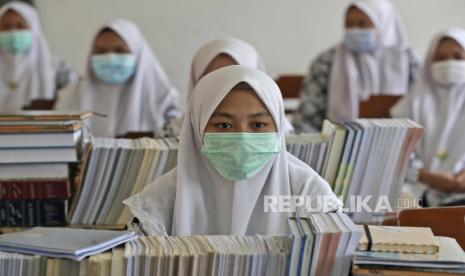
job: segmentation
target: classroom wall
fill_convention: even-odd
[[[198,47],[207,41],[218,37],[231,36],[244,39],[256,47],[263,57],[269,74],[275,76],[281,73],[302,73],[306,71],[309,63],[318,53],[339,41],[342,35],[343,14],[349,0],[158,0],[35,0],[41,14],[42,22],[52,50],[82,72],[93,35],[98,27],[107,20],[117,17],[129,18],[139,24],[174,84],[178,87],[183,95],[186,89],[191,58]],[[433,33],[449,26],[458,26],[465,27],[465,0],[393,0],[402,15],[407,27],[411,44],[422,56],[425,52],[428,43]]]

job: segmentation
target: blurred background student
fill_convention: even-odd
[[[294,120],[294,124],[298,132],[320,132],[324,118],[328,118],[333,121],[338,122],[352,121],[358,117],[359,107],[359,102],[368,99],[370,95],[385,94],[401,95],[407,92],[414,82],[417,70],[418,63],[413,51],[408,44],[406,32],[400,17],[392,4],[387,0],[356,0],[349,6],[345,15],[345,33],[344,40],[338,45],[320,54],[311,65],[301,91],[301,103]]]
[[[201,47],[195,54],[191,66],[188,99],[196,83],[205,75],[211,72],[226,66],[235,65],[240,65],[249,66],[264,71],[266,71],[261,57],[255,48],[251,45],[243,40],[231,38],[224,38],[210,41]]]
[[[46,100],[54,100],[57,90],[62,88],[77,80],[77,76],[74,71],[67,66],[63,61],[53,58],[46,40],[42,31],[41,26],[37,12],[34,7],[28,4],[20,2],[11,2],[4,5],[0,10],[0,112],[13,112],[21,110],[26,106],[29,106],[33,100],[41,99]]]
[[[426,189],[423,195],[423,204],[427,206],[465,205],[465,29],[455,28],[439,33],[432,42],[419,79],[412,92],[407,95],[390,111],[394,117],[408,117],[425,127],[425,135],[417,151],[417,160],[413,161],[408,180],[412,183],[420,182],[424,185],[410,187],[417,197]]]
[[[187,99],[188,101],[192,95],[192,91],[197,82],[204,76],[211,72],[224,67],[234,65],[242,65],[258,69],[265,72],[265,66],[261,57],[257,50],[250,44],[242,40],[231,38],[225,38],[223,39],[217,39],[209,42],[199,49],[194,56],[191,66],[189,88]],[[285,127],[285,133],[292,133],[294,129],[291,123],[286,118]]]
[[[88,125],[90,131],[94,136],[103,137],[123,136],[133,132],[152,132],[158,129],[162,129],[171,118],[182,116],[180,108],[178,91],[171,83],[140,30],[134,23],[126,20],[115,20],[101,28],[94,39],[91,51],[89,55],[86,76],[77,86],[63,90],[56,108],[61,109],[86,110],[94,111],[106,115],[106,118],[98,117],[92,118]]]

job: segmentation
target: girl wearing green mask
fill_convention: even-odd
[[[32,100],[39,99],[46,99],[51,100],[55,98],[55,91],[63,87],[76,80],[77,77],[73,70],[69,69],[64,62],[53,59],[48,45],[42,32],[37,12],[33,7],[28,4],[17,2],[13,2],[3,6],[0,11],[0,112],[15,112],[30,104]]]
[[[314,200],[319,196],[326,198],[327,209],[335,210],[341,207],[341,203],[332,192],[328,184],[309,167],[288,153],[285,148],[284,133],[285,117],[281,93],[275,82],[262,71],[249,67],[234,65],[219,69],[207,75],[198,82],[193,92],[182,128],[179,148],[177,168],[162,176],[139,193],[124,201],[142,224],[143,229],[150,234],[161,234],[180,235],[203,234],[247,235],[258,234],[288,234],[287,218],[294,214],[288,212],[264,212],[266,198],[284,196],[311,196]]]

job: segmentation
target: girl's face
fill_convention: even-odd
[[[216,56],[209,64],[205,70],[202,75],[202,77],[209,73],[221,68],[228,66],[235,65],[237,65],[237,63],[230,55],[226,54],[221,54],[217,56]]]
[[[465,50],[458,42],[453,39],[449,38],[443,38],[438,45],[438,46],[433,56],[433,62],[438,62],[450,60],[465,60]]]
[[[205,129],[205,132],[212,133],[229,133],[238,132],[257,133],[278,132],[273,118],[264,104],[254,91],[252,89],[244,88],[238,88],[232,90],[222,101],[213,113],[209,120]]]
[[[12,10],[8,10],[0,19],[0,31],[9,31],[22,30],[26,30],[30,29],[30,27],[26,20],[18,13]]]
[[[356,7],[352,6],[348,10],[346,14],[345,23],[345,25],[346,29],[357,28],[366,29],[375,28],[374,24],[367,14],[363,12],[363,11]]]
[[[132,52],[126,42],[118,34],[111,30],[106,29],[99,34],[95,40],[92,52],[92,54],[97,55],[110,53],[123,54],[127,54]]]

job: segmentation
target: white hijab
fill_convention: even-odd
[[[202,76],[210,63],[220,54],[226,54],[236,61],[237,64],[256,68],[265,71],[264,65],[262,59],[257,51],[253,46],[242,40],[231,38],[226,38],[222,39],[217,39],[210,42],[201,47],[194,56],[191,66],[190,81],[188,95],[188,100],[195,85]]]
[[[0,111],[5,112],[12,112],[20,110],[34,99],[53,99],[55,95],[55,81],[56,71],[51,53],[47,42],[43,34],[37,11],[33,7],[28,4],[17,2],[11,2],[3,6],[0,10],[0,18],[9,10],[14,11],[21,15],[28,23],[33,36],[33,40],[30,51],[26,54],[13,56],[0,49]],[[17,89],[10,88],[13,83]]]
[[[136,58],[136,70],[133,76],[121,87],[107,85],[96,79],[90,65],[91,53],[89,54],[87,68],[87,78],[82,82],[72,96],[68,108],[80,110],[89,110],[107,115],[107,119],[96,118],[90,122],[90,130],[95,136],[112,137],[130,132],[139,132],[152,131],[163,127],[168,117],[180,117],[179,96],[176,88],[172,86],[167,76],[143,35],[137,26],[130,21],[119,19],[103,26],[97,34],[107,28],[112,30],[123,38]]]
[[[367,99],[372,95],[383,93],[398,95],[408,92],[409,78],[409,65],[407,37],[405,29],[400,17],[392,4],[387,0],[357,0],[351,4],[366,13],[374,23],[379,35],[378,48],[373,54],[354,54],[341,43],[336,48],[330,76],[328,107],[328,118],[337,122],[342,122],[354,120],[359,117],[359,102]]]
[[[425,168],[433,172],[452,173],[458,173],[465,168],[465,84],[457,85],[448,88],[437,85],[433,79],[431,67],[434,54],[442,38],[451,38],[456,41],[465,49],[465,29],[453,28],[439,34],[433,40],[423,67],[421,75],[412,92],[401,100],[391,111],[392,115],[396,117],[409,117],[425,127],[425,135],[417,151],[421,159],[424,163]],[[441,152],[447,152],[448,156],[443,160],[435,156]]]
[[[214,40],[206,44],[198,50],[194,57],[191,67],[190,81],[188,95],[188,101],[189,101],[195,85],[200,79],[211,62],[220,54],[226,54],[235,60],[237,64],[258,69],[265,72],[265,67],[262,58],[254,47],[246,42],[238,39],[228,38]],[[287,118],[285,124],[285,134],[294,133],[294,128]]]
[[[262,234],[283,234],[288,233],[287,219],[291,213],[264,213],[264,195],[294,195],[329,196],[335,210],[342,204],[332,192],[329,185],[309,167],[286,151],[283,128],[285,120],[282,96],[275,82],[264,73],[257,69],[238,65],[234,65],[219,69],[205,76],[199,81],[194,90],[195,95],[190,102],[182,128],[178,156],[177,168],[148,186],[140,193],[124,202],[130,206],[131,210],[142,222],[143,226],[149,233],[159,232],[160,223],[174,235],[211,234],[239,235]],[[238,182],[231,182],[222,177],[201,153],[202,137],[207,123],[213,112],[234,86],[244,81],[251,86],[269,110],[277,126],[281,151],[252,178]],[[168,210],[175,207],[171,214]],[[172,215],[172,220],[165,218]],[[172,189],[167,188],[171,185]]]

